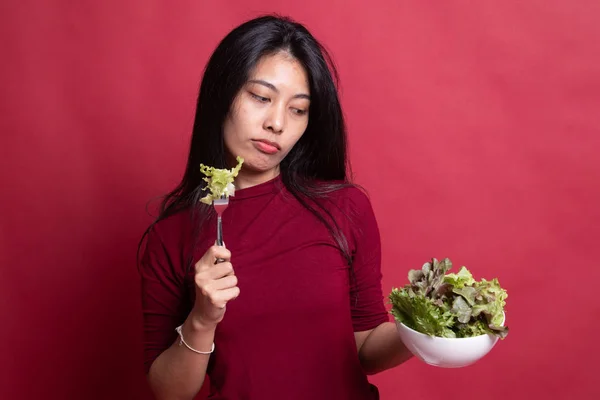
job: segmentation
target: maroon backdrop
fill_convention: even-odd
[[[305,22],[334,54],[342,76],[342,98],[349,124],[352,156],[358,182],[369,189],[380,224],[384,256],[384,292],[405,283],[407,271],[432,257],[449,257],[458,265],[467,265],[478,278],[498,277],[509,293],[506,319],[512,331],[482,362],[464,369],[448,370],[430,367],[415,360],[371,379],[380,386],[383,399],[472,399],[479,396],[491,399],[585,399],[600,398],[596,380],[600,305],[595,287],[600,275],[593,254],[600,240],[600,162],[598,158],[600,127],[600,8],[597,1],[382,1],[378,2],[304,1],[283,8],[278,1],[40,1],[12,0],[0,4],[0,174],[1,350],[0,399],[149,399],[142,370],[140,301],[135,259],[136,242],[150,219],[145,212],[146,201],[172,188],[182,174],[201,71],[217,41],[235,25],[262,12],[279,11]]]

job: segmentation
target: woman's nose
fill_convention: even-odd
[[[275,133],[280,133],[284,131],[285,125],[285,107],[278,105],[277,106],[273,106],[270,112],[265,120],[264,127],[267,130],[269,130]]]

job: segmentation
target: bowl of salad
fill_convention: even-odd
[[[505,339],[509,330],[505,323],[505,308],[507,293],[500,285],[497,278],[490,280],[483,279],[476,281],[470,271],[464,266],[456,273],[448,273],[453,263],[447,258],[439,261],[434,258],[422,266],[421,270],[410,270],[408,274],[409,283],[401,288],[393,288],[389,296],[392,311],[400,337],[405,345],[417,358],[430,365],[448,368],[458,368],[473,364],[490,352],[499,339]]]

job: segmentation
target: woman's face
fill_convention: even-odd
[[[261,183],[273,178],[279,173],[279,164],[302,136],[308,124],[310,97],[308,78],[303,67],[287,53],[283,52],[263,57],[251,73],[249,79],[235,98],[229,114],[224,123],[224,139],[227,150],[232,158],[240,156],[246,160],[235,184],[239,188],[246,187]]]

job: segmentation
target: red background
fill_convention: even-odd
[[[262,12],[280,11],[303,21],[333,52],[342,76],[342,98],[349,125],[353,162],[358,182],[369,188],[380,224],[384,255],[384,291],[405,283],[407,271],[432,257],[450,257],[456,265],[467,265],[477,277],[498,277],[509,293],[506,319],[512,331],[482,362],[464,369],[446,370],[427,366],[415,360],[372,378],[380,387],[383,399],[409,398],[414,399],[528,399],[534,394],[546,399],[600,399],[597,382],[600,303],[597,288],[600,267],[593,257],[600,238],[600,145],[600,7],[598,1],[381,1],[377,2],[303,1],[283,8],[278,1],[39,1],[13,0],[0,4],[0,105],[1,159],[0,302],[0,399],[145,399],[148,395],[142,371],[140,301],[135,259],[136,242],[150,219],[145,212],[146,202],[173,187],[183,170],[201,70],[216,43],[231,27]]]

